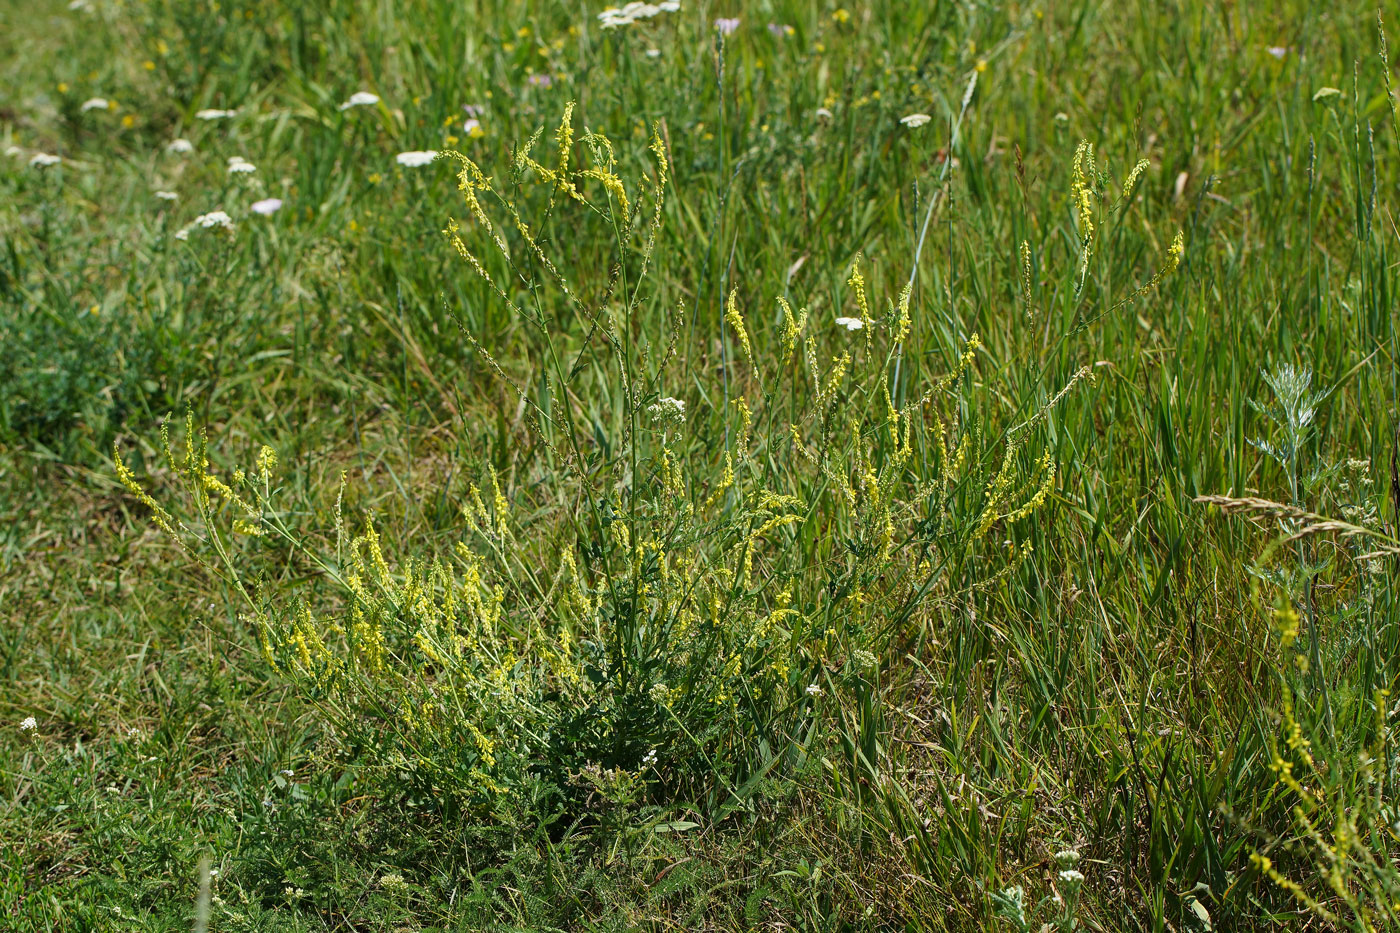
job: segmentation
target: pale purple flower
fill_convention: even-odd
[[[528,79],[528,83],[533,86],[547,88],[551,87],[553,83],[553,77],[547,74],[531,74]]]
[[[1281,59],[1284,58],[1288,51],[1287,47],[1277,46],[1272,46],[1265,49],[1269,54],[1277,59]]]
[[[721,36],[727,36],[732,34],[739,28],[740,20],[737,16],[732,18],[717,18],[714,22],[714,26]]]
[[[796,32],[791,25],[774,23],[770,22],[767,26],[769,32],[776,38],[784,38]]]
[[[481,116],[485,113],[485,106],[474,104],[466,104],[462,108],[468,118],[477,118]]]
[[[473,137],[484,135],[484,131],[481,129],[481,125],[479,120],[475,118],[468,118],[463,125],[463,130],[468,136]]]
[[[282,208],[283,204],[282,199],[276,198],[268,198],[257,201],[250,205],[250,208],[254,213],[266,216],[273,214]]]

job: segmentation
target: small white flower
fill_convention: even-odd
[[[1285,57],[1288,51],[1287,47],[1277,46],[1272,46],[1265,49],[1269,54],[1277,59],[1281,59]]]
[[[367,106],[372,106],[380,102],[379,96],[369,92],[361,91],[353,94],[346,101],[339,105],[339,110],[345,111],[354,107]]]
[[[919,128],[930,122],[932,118],[927,113],[915,113],[904,116],[900,120],[901,123],[910,128]]]
[[[22,150],[17,146],[11,145],[6,148],[5,154],[10,157],[18,157],[22,154]]]
[[[30,167],[42,168],[58,164],[62,162],[62,158],[58,156],[41,152],[35,154],[29,161]]]
[[[669,422],[682,423],[685,419],[685,401],[672,397],[663,397],[648,406],[648,410],[654,420],[661,422]]]
[[[93,110],[109,110],[110,104],[107,99],[99,97],[94,97],[83,102],[80,106],[80,112],[87,112]]]
[[[642,767],[646,768],[654,766],[657,760],[657,754],[655,749],[651,749],[646,754],[642,760]]]
[[[90,0],[70,0],[68,6],[68,10],[76,12],[83,11],[89,11],[91,8]]]
[[[154,191],[154,197],[161,200],[170,201],[174,201],[178,199],[178,195],[175,191],[162,190]]]
[[[187,154],[193,152],[194,148],[192,144],[189,140],[182,138],[177,138],[166,145],[166,151],[173,154]]]
[[[237,115],[237,110],[231,109],[202,109],[195,114],[196,118],[202,120],[209,121],[233,117]]]
[[[290,778],[294,776],[294,771],[289,769],[283,769],[278,772],[283,776]]]
[[[831,110],[825,107],[816,109],[815,114],[819,119],[828,120],[832,119],[833,115]]]
[[[823,694],[823,690],[820,685],[816,683],[811,683],[806,688],[806,693],[810,696],[819,696]]]
[[[463,124],[463,130],[469,137],[476,137],[484,135],[484,131],[481,129],[481,125],[479,120],[475,118],[467,118]]]
[[[649,58],[655,59],[660,57],[661,53],[660,49],[654,48],[650,48],[645,51],[645,55]]]
[[[1068,886],[1073,888],[1079,886],[1085,880],[1085,876],[1076,869],[1067,869],[1059,872],[1059,879]]]
[[[865,326],[865,322],[861,318],[839,317],[834,322],[839,326],[845,327],[849,331],[856,331],[861,329]]]
[[[195,217],[193,225],[206,229],[216,228],[217,227],[229,230],[233,230],[233,223],[231,218],[224,210],[217,210]]]
[[[276,198],[267,198],[255,202],[249,207],[254,213],[266,216],[274,213],[281,209],[283,205],[282,199]]]
[[[674,12],[680,9],[679,0],[669,0],[656,5],[635,0],[620,8],[608,8],[596,15],[602,29],[614,29],[629,25],[639,20],[651,18],[663,12]]]
[[[37,722],[34,716],[29,716],[22,720],[19,725],[19,729],[22,731],[33,731],[37,730]]]
[[[175,232],[174,237],[178,240],[184,241],[188,240],[189,234],[189,228],[185,227]]]
[[[396,157],[397,164],[407,167],[419,167],[427,165],[434,161],[439,154],[435,151],[408,151],[400,153]]]
[[[228,159],[228,173],[244,174],[256,172],[256,167],[241,156],[233,156]]]

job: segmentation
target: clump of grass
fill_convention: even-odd
[[[813,713],[867,695],[905,625],[916,625],[946,588],[947,565],[981,548],[991,531],[1026,523],[1046,501],[1056,476],[1051,455],[1032,452],[1036,427],[1061,393],[1006,436],[998,461],[989,458],[988,422],[953,407],[975,366],[980,340],[970,334],[954,368],[901,408],[889,393],[897,348],[912,330],[909,287],[876,313],[857,259],[847,282],[859,331],[838,328],[838,349],[826,347],[809,315],[782,302],[782,334],[767,356],[751,341],[735,288],[726,301],[730,337],[704,392],[687,399],[666,394],[699,365],[683,347],[684,317],[664,315],[655,331],[641,318],[651,267],[677,258],[656,254],[669,168],[662,138],[652,136],[652,172],[624,183],[606,136],[582,135],[589,162],[571,165],[574,129],[565,110],[552,168],[531,156],[538,133],[507,166],[514,191],[534,189],[537,205],[497,190],[470,158],[454,153],[470,231],[452,220],[445,231],[455,252],[535,334],[526,361],[543,373],[532,391],[505,371],[481,336],[465,335],[508,390],[543,453],[541,463],[518,466],[515,483],[492,468],[462,503],[462,536],[451,553],[418,553],[406,542],[384,541],[372,521],[325,552],[283,522],[269,450],[249,469],[218,477],[191,422],[183,456],[165,443],[167,462],[189,494],[193,517],[182,523],[153,500],[127,470],[122,478],[189,553],[218,555],[208,561],[241,592],[259,627],[270,668],[293,679],[323,717],[334,755],[366,771],[379,793],[473,820],[490,816],[516,824],[541,811],[572,817],[600,797],[618,802],[693,800],[711,813],[742,804],[759,777],[800,772],[836,739]],[[570,210],[590,213],[615,232],[617,268],[600,297],[581,295],[546,251],[540,233]],[[235,537],[282,535],[334,584],[334,591],[288,605],[245,584]],[[881,760],[874,732],[841,735],[853,765]],[[987,582],[1009,573],[1029,547],[990,550]],[[526,520],[555,502],[571,504],[556,521]],[[574,311],[573,329],[542,313],[559,305]],[[469,240],[479,241],[506,271],[494,274]]]

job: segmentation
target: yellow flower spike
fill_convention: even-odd
[[[269,483],[278,463],[277,455],[274,449],[266,445],[262,445],[256,460],[256,465],[261,482],[265,485]]]
[[[740,420],[740,426],[738,444],[741,456],[747,457],[752,419],[752,414],[745,397],[741,395],[733,400],[732,404],[739,410]]]
[[[1143,159],[1136,163],[1124,182],[1122,198],[1126,202],[1135,188],[1136,184],[1141,176],[1151,164],[1148,159]]]
[[[729,295],[724,316],[725,320],[734,331],[736,338],[751,366],[755,364],[748,334],[742,317],[737,307],[737,288],[733,288]]]
[[[1095,170],[1093,146],[1085,139],[1079,145],[1074,155],[1072,171],[1072,199],[1078,214],[1081,238],[1081,252],[1078,287],[1082,288],[1095,244],[1095,231],[1091,187]]]
[[[1028,241],[1023,240],[1020,247],[1022,296],[1025,308],[1025,312],[1028,320],[1033,321],[1035,317],[1035,309],[1032,294],[1032,278],[1031,249]]]
[[[910,314],[910,305],[912,289],[911,284],[906,284],[900,293],[897,303],[897,317],[895,343],[903,343],[907,338],[912,326],[912,320]]]
[[[807,318],[807,312],[804,308],[799,318],[795,318],[790,305],[784,297],[780,296],[776,298],[783,313],[782,344],[783,348],[782,367],[786,369],[795,351],[798,339],[805,326]]]
[[[847,282],[848,286],[854,291],[859,312],[859,317],[863,324],[865,346],[868,352],[871,342],[874,322],[870,311],[865,280],[860,268],[861,257],[858,253],[852,264],[852,270]]]
[[[501,489],[501,485],[494,466],[491,466],[490,473],[494,495],[493,505],[495,512],[495,532],[503,541],[509,534],[507,523],[509,512],[509,504]]]

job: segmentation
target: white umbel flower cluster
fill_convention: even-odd
[[[434,161],[439,154],[435,151],[409,151],[400,153],[396,157],[397,164],[407,167],[419,167],[427,165]]]
[[[608,8],[599,13],[597,17],[602,29],[614,29],[630,25],[638,21],[652,18],[663,12],[677,12],[680,8],[679,0],[665,0],[658,4],[640,2],[631,2],[620,8]]]
[[[380,102],[379,96],[369,92],[361,91],[353,94],[337,108],[341,111],[345,111],[355,107],[372,106]]]

